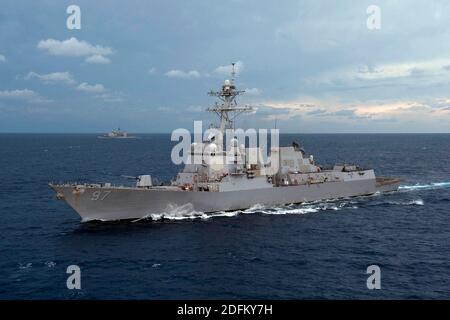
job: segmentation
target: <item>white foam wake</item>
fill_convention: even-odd
[[[414,200],[407,203],[409,205],[417,205],[422,206],[424,205],[424,201],[421,199],[416,199],[418,200]]]
[[[154,221],[163,220],[174,220],[172,221],[181,220],[206,219],[214,217],[230,217],[235,216],[239,213],[238,211],[224,212],[220,212],[208,214],[198,211],[194,210],[192,203],[187,203],[187,204],[180,206],[169,205],[164,213],[155,213],[149,214],[139,219],[132,221],[135,222],[142,220],[150,219]]]
[[[270,215],[306,214],[329,210],[336,211],[346,208],[356,209],[355,201],[326,201],[322,202],[313,202],[300,205],[290,205],[270,207],[257,204],[245,210],[227,211],[222,211],[214,213],[207,213],[196,211],[190,203],[182,206],[171,206],[163,213],[155,213],[149,214],[139,219],[134,220],[133,222],[150,219],[154,221],[163,220],[170,220],[174,221],[179,220],[209,219],[215,217],[233,217],[242,214],[252,214],[256,213]]]
[[[299,215],[311,213],[315,213],[328,210],[337,211],[346,208],[356,209],[357,207],[354,201],[325,201],[321,202],[317,201],[315,202],[307,203],[299,205],[294,204],[282,206],[277,206],[273,207],[257,205],[240,212],[246,214],[254,213],[258,213],[270,215],[285,215],[294,214]]]
[[[399,190],[409,191],[420,190],[434,189],[445,188],[449,188],[450,186],[450,182],[435,182],[437,183],[424,184],[408,185],[399,187]]]
[[[424,205],[424,201],[421,199],[415,199],[417,200],[406,201],[408,202],[403,202],[389,201],[385,203],[387,203],[393,205],[413,206],[422,206]]]

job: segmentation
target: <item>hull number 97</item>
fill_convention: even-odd
[[[94,191],[91,198],[92,201],[103,200],[104,200],[108,197],[111,192],[112,191]]]

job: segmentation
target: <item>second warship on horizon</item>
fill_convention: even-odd
[[[233,139],[229,150],[225,148],[222,140],[207,139],[198,146],[202,157],[206,151],[209,157],[230,157],[236,160],[218,167],[204,163],[196,164],[186,164],[183,170],[166,185],[153,185],[151,175],[139,175],[135,186],[115,186],[110,183],[49,183],[50,187],[55,191],[58,199],[65,200],[81,217],[83,221],[99,220],[104,221],[147,218],[154,214],[164,215],[189,204],[194,211],[208,213],[246,209],[256,205],[269,206],[369,195],[379,192],[393,191],[398,189],[401,180],[394,178],[377,178],[373,169],[363,169],[356,165],[338,164],[328,169],[315,163],[313,156],[307,156],[298,143],[288,146],[270,149],[269,161],[278,160],[277,170],[273,172],[264,165],[248,163],[249,153],[255,151],[237,143],[237,139]],[[220,122],[219,130],[224,135],[226,128],[232,128],[234,117],[253,108],[237,104],[236,97],[245,92],[237,90],[234,81],[234,64],[232,78],[224,82],[220,91],[210,93],[219,98],[221,102],[207,110],[218,115]],[[189,156],[194,156],[194,145]],[[260,150],[256,150],[259,158]]]
[[[128,132],[121,130],[120,127],[116,129],[114,129],[110,132],[104,135],[100,136],[97,137],[100,139],[136,139],[137,137],[138,136],[129,135]]]

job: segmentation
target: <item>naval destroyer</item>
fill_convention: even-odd
[[[234,160],[219,166],[210,163],[188,161],[181,172],[165,185],[154,185],[151,175],[141,175],[136,178],[136,184],[132,186],[117,186],[110,183],[49,183],[50,187],[56,192],[56,197],[67,202],[81,217],[82,221],[100,220],[104,221],[147,218],[154,214],[164,215],[187,205],[196,212],[210,213],[246,209],[256,205],[272,206],[367,195],[397,190],[401,180],[394,178],[376,177],[373,169],[365,169],[353,164],[337,164],[328,168],[316,164],[312,155],[308,156],[297,142],[289,146],[270,148],[269,162],[277,162],[276,166],[269,166],[258,163],[249,163],[250,153],[255,152],[233,138],[228,149],[221,140],[210,137],[199,144],[193,143],[187,158],[208,153],[208,157],[226,157]],[[218,98],[219,102],[207,110],[219,116],[220,125],[217,129],[223,134],[227,128],[233,127],[234,115],[253,110],[251,107],[237,105],[237,96],[245,92],[236,89],[233,70],[231,80],[226,80],[219,91],[210,93]],[[260,150],[255,151],[260,155]]]
[[[115,129],[114,129],[110,132],[104,135],[100,136],[97,137],[100,139],[135,139],[138,137],[130,135],[129,136],[128,132],[124,131],[119,128]]]

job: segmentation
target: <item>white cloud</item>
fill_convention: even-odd
[[[69,57],[78,56],[109,55],[113,53],[112,49],[108,47],[104,47],[97,45],[93,45],[85,41],[79,41],[77,38],[73,37],[66,40],[61,41],[53,39],[41,40],[38,44],[39,49],[48,51],[49,54],[57,56],[67,56]]]
[[[155,74],[156,72],[156,68],[152,67],[150,69],[149,67],[148,73],[151,74]]]
[[[89,57],[85,59],[85,62],[93,64],[108,64],[112,61],[108,58],[103,56],[104,55],[98,55],[98,54]]]
[[[106,90],[102,84],[99,84],[91,85],[85,82],[83,82],[76,88],[77,90],[90,93],[102,93],[106,91]]]
[[[76,82],[73,78],[71,74],[68,72],[57,72],[46,74],[40,74],[33,72],[29,72],[24,78],[24,79],[29,80],[33,78],[36,78],[45,83],[56,83],[75,84]]]
[[[36,96],[36,94],[34,91],[27,89],[23,89],[21,90],[14,90],[10,91],[6,90],[4,91],[0,91],[0,98],[15,99],[29,99]]]
[[[290,101],[266,101],[259,104],[261,112],[259,116],[263,121],[283,120],[287,121],[297,117],[304,119],[310,123],[339,123],[373,125],[381,123],[399,123],[406,124],[411,123],[445,121],[450,115],[450,110],[447,104],[450,100],[447,98],[435,99],[397,100],[387,99],[383,100],[351,101],[341,102],[335,99],[327,100],[323,100],[301,97],[299,99]]]
[[[110,61],[106,56],[113,54],[113,50],[109,47],[105,47],[97,45],[93,45],[85,41],[81,41],[74,37],[62,41],[53,39],[41,40],[38,44],[38,49],[48,52],[51,55],[57,56],[74,57],[86,57],[85,61],[89,63],[109,63]]]
[[[200,77],[200,73],[198,71],[194,70],[189,71],[175,70],[171,70],[164,74],[168,77],[171,78],[189,79],[190,78],[198,78]]]
[[[260,89],[256,88],[247,88],[243,90],[245,91],[245,93],[250,96],[258,96],[262,94],[262,91]]]
[[[231,65],[226,65],[217,67],[214,71],[215,73],[223,76],[227,76],[231,75],[232,69],[232,65],[230,64]],[[235,64],[235,70],[236,74],[240,74],[242,71],[244,67],[244,63],[241,61],[237,61]]]
[[[436,60],[419,61],[407,63],[401,63],[385,64],[374,68],[370,68],[366,67],[358,69],[358,70],[355,76],[361,79],[370,80],[374,80],[390,78],[407,77],[421,74],[428,75],[437,75],[443,72],[443,70],[446,66],[450,65],[450,60],[446,59]]]
[[[308,110],[309,112],[310,108],[312,108],[316,106],[320,106],[321,102],[309,97],[307,98],[299,98],[298,100],[288,101],[265,101],[260,103],[261,106],[270,108],[274,109],[291,110]]]
[[[5,56],[0,54],[0,63],[2,63],[6,62],[6,57]]]
[[[207,77],[212,76],[208,73],[201,73],[196,70],[186,71],[175,69],[165,72],[165,76],[172,78],[187,79],[198,78],[202,76]],[[218,75],[225,76],[230,76],[232,71],[232,65],[227,65],[219,66],[213,70],[213,73]],[[235,62],[235,69],[236,75],[243,71],[244,65],[242,61]],[[249,89],[252,92],[248,93],[251,95],[254,94],[256,95],[261,94],[256,92],[257,88]],[[150,74],[155,73],[156,69],[152,68],[148,70]]]
[[[319,74],[319,75],[306,79],[306,83],[315,85],[320,84],[333,85],[337,84],[341,86],[345,85],[354,86],[361,85],[361,81],[365,81],[366,84],[371,83],[381,83],[384,81],[391,84],[393,80],[397,84],[406,84],[411,83],[415,85],[429,85],[431,81],[440,82],[443,80],[450,80],[450,74],[449,69],[450,63],[450,59],[433,59],[429,60],[416,61],[380,64],[372,66],[351,66],[339,68]],[[427,77],[430,81],[417,81],[416,76]]]
[[[17,100],[32,102],[34,103],[49,102],[49,100],[41,97],[40,95],[33,91],[28,89],[20,89],[18,90],[8,90],[0,91],[0,99]]]

